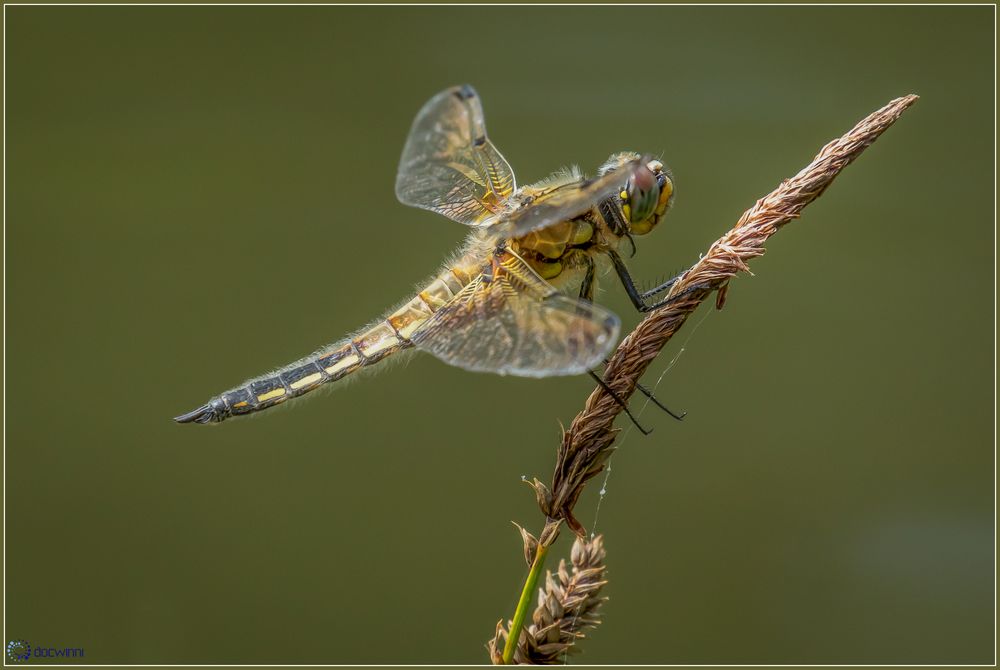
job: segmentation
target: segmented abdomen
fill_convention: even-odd
[[[298,361],[271,374],[252,379],[242,385],[221,394],[199,409],[176,418],[180,422],[210,423],[268,408],[305,394],[324,384],[342,379],[350,374],[380,361],[394,353],[411,346],[410,336],[469,282],[470,275],[458,268],[447,268],[408,302],[382,320],[353,337]]]

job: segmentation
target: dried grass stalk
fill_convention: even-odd
[[[748,261],[764,254],[764,242],[785,224],[798,217],[803,208],[821,195],[837,175],[899,118],[919,97],[910,95],[896,99],[859,122],[850,132],[824,146],[812,162],[746,211],[728,233],[711,245],[706,254],[680,277],[669,293],[673,301],[649,314],[621,343],[604,371],[604,383],[624,402],[630,398],[644,372],[663,347],[707,297],[717,291],[716,307],[722,309],[730,279],[748,268]],[[557,606],[564,594],[551,579],[546,586],[547,613],[536,610],[534,623],[524,632],[520,629],[526,615],[532,589],[548,549],[558,535],[563,521],[578,535],[577,544],[584,542],[585,530],[572,513],[586,482],[601,472],[611,454],[617,432],[612,423],[623,408],[606,389],[597,386],[564,435],[558,451],[551,487],[534,478],[529,484],[534,488],[539,507],[547,520],[538,539],[521,528],[526,560],[532,567],[515,614],[511,631],[498,624],[496,637],[488,644],[493,662],[503,662],[505,656],[518,662],[550,662],[541,659],[557,657],[580,636],[577,629],[562,629],[566,608]],[[499,641],[509,636],[519,641],[499,654]],[[603,586],[603,550],[598,543],[600,576],[594,578]],[[561,563],[559,583],[569,585]],[[583,616],[581,626],[592,620]],[[577,577],[575,558],[573,580]]]
[[[589,541],[577,537],[571,551],[572,573],[568,570],[565,560],[561,560],[555,574],[547,570],[545,587],[538,590],[538,603],[532,617],[532,624],[522,630],[513,661],[519,664],[562,664],[568,654],[577,652],[575,641],[585,637],[584,630],[600,625],[597,611],[606,598],[599,594],[606,582],[605,552],[601,535]],[[502,649],[507,640],[510,622],[505,626],[499,621],[495,636],[487,645],[493,664],[502,664]]]
[[[721,309],[730,279],[742,271],[749,271],[747,261],[764,254],[764,242],[785,224],[798,217],[803,208],[821,195],[837,175],[896,121],[903,112],[919,98],[915,94],[894,100],[864,119],[846,134],[823,147],[813,161],[792,178],[786,180],[742,215],[734,227],[712,245],[704,256],[683,274],[670,291],[674,301],[651,313],[623,340],[606,367],[604,381],[621,398],[627,401],[649,364],[695,310],[712,293],[718,290],[717,307]],[[604,469],[617,432],[612,425],[622,408],[607,391],[597,386],[564,435],[557,457],[551,488],[543,486],[537,479],[533,483],[541,510],[548,520],[539,542],[547,544],[554,540],[560,522],[564,521],[580,536],[585,530],[573,516],[572,511],[585,483]]]

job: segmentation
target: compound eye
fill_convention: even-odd
[[[634,224],[644,221],[652,216],[658,203],[660,192],[660,187],[656,175],[645,166],[636,171],[626,186],[627,199],[629,208],[628,213],[629,221]]]

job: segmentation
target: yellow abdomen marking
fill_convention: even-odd
[[[379,354],[399,344],[400,340],[390,324],[383,321],[367,331],[357,338],[354,343],[360,353],[367,358],[375,358]]]
[[[317,372],[290,384],[290,389],[296,390],[320,381],[322,377],[322,373]]]
[[[277,388],[264,394],[258,396],[258,402],[264,402],[276,398],[284,396],[286,392],[284,388]]]
[[[386,319],[400,336],[408,339],[434,312],[422,297],[417,296]]]
[[[332,376],[348,368],[355,366],[360,362],[360,358],[356,354],[352,353],[340,360],[332,366],[325,368],[326,373]]]

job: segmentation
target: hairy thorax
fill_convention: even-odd
[[[580,285],[589,268],[595,264],[604,265],[599,261],[604,251],[617,247],[619,237],[609,230],[596,208],[580,216],[509,241],[511,249],[527,262],[541,277],[560,290],[571,291]]]

